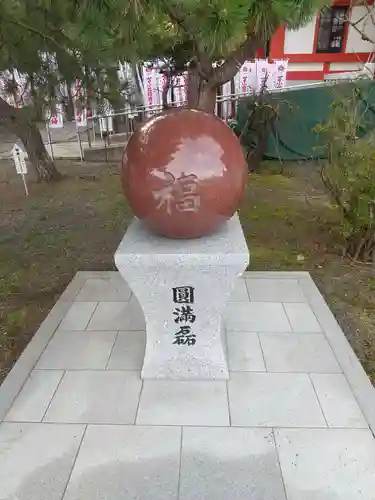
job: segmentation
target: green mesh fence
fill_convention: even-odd
[[[334,89],[339,87],[340,96],[352,91],[353,85],[360,86],[363,94],[363,111],[364,125],[358,132],[358,136],[363,136],[375,128],[375,82],[371,80],[363,80],[358,83],[339,83],[332,85],[288,90],[272,95],[271,99],[278,107],[279,118],[275,124],[273,132],[269,135],[268,146],[265,157],[269,159],[294,160],[306,160],[322,157],[321,147],[322,139],[313,131],[314,127],[327,119],[334,96]],[[239,102],[235,123],[231,125],[239,136],[245,126],[247,127],[242,137],[243,144],[248,147],[256,140],[254,131],[249,123],[249,113],[244,102]]]

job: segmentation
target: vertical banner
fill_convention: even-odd
[[[273,91],[275,88],[275,84],[276,80],[275,76],[277,68],[274,62],[270,62],[272,63],[268,63],[267,74],[266,86],[266,90],[269,92]]]
[[[272,63],[269,63],[268,60],[264,60],[258,59],[260,60],[256,60],[256,78],[255,93],[259,93],[264,87],[266,91],[268,88],[268,81],[270,77],[270,73],[272,72]]]
[[[82,81],[77,77],[75,83],[72,84],[71,89],[72,96],[73,100],[74,114],[75,116],[76,126],[79,127],[87,126],[87,110],[85,101],[86,99],[86,92]]]
[[[156,75],[157,87],[158,97],[157,95],[156,104],[162,105],[163,101],[163,92],[166,86],[167,82],[167,78],[165,74],[163,73],[158,72]],[[171,100],[171,90],[170,89],[167,96],[167,100],[169,104]]]
[[[152,104],[155,110],[156,108],[157,110],[157,106],[161,104],[162,100],[162,97],[158,89],[158,78],[160,74],[158,69],[154,68],[152,70]]]
[[[256,81],[256,63],[252,61],[245,61],[245,62],[240,69],[238,74],[239,76],[238,87],[235,92],[243,95],[249,95],[254,92],[254,88]]]
[[[104,133],[106,135],[113,133],[113,118],[112,116],[108,116],[105,118],[99,118],[99,122],[100,134],[102,138]]]
[[[278,60],[270,63],[266,58],[253,61],[245,61],[235,76],[233,80],[225,83],[222,87],[222,95],[220,99],[223,104],[219,107],[224,118],[228,118],[233,114],[234,110],[229,98],[230,94],[235,94],[244,96],[248,96],[254,93],[259,93],[264,86],[268,90],[280,89],[285,87],[288,61],[284,60]],[[142,69],[143,75],[143,85],[144,101],[147,115],[149,116],[161,108],[163,91],[165,87],[167,79],[166,75],[160,72],[159,68],[144,65]],[[177,106],[183,105],[187,100],[188,72],[173,77],[173,95],[174,103],[172,103],[172,89],[169,89],[167,97],[168,104],[173,104]]]
[[[113,115],[114,111],[112,107],[107,99],[104,99],[101,114],[105,116],[99,119],[99,124],[101,137],[102,137],[104,133],[105,135],[110,134],[114,132]]]
[[[288,61],[286,60],[275,60],[274,63],[275,66],[275,70],[273,74],[273,88],[277,89],[281,89],[285,87],[286,83],[286,78],[288,66]]]
[[[156,108],[156,106],[160,104],[159,98],[158,77],[159,73],[157,69],[144,66],[143,69],[143,75],[144,95],[146,110],[151,111]]]
[[[280,89],[285,87],[288,64],[288,60],[278,60],[270,63],[267,59],[259,60],[253,61],[246,61],[239,70],[233,79],[232,90],[237,95],[247,96],[253,93],[259,93],[265,83],[266,89],[271,92],[275,89]],[[234,114],[238,102],[236,99],[236,104],[231,106],[229,103],[224,103],[223,110],[228,118],[228,113]],[[223,94],[226,95],[232,83],[228,82],[223,87]]]
[[[150,68],[143,67],[143,79],[144,91],[145,107],[149,109],[152,105],[153,101],[152,82],[152,69]]]
[[[163,73],[160,72],[158,68],[152,68],[145,66],[143,68],[143,81],[144,101],[146,109],[150,114],[153,111],[157,111],[162,107],[163,101],[163,91],[167,83],[167,76]],[[187,71],[183,73],[172,77],[171,86],[169,90],[168,89],[167,100],[168,104],[174,104],[181,107],[187,100],[187,88],[188,76]],[[172,86],[173,88],[173,93],[174,103],[172,103]]]
[[[188,94],[189,76],[187,71],[185,72],[184,73],[184,80],[185,98],[187,104],[188,98]]]
[[[175,76],[173,80],[174,80],[175,90],[174,90],[176,105],[179,106],[183,106],[187,100],[187,74],[185,71],[184,73],[179,75]]]
[[[126,82],[127,78],[126,68],[119,60],[117,73],[120,83],[122,83]]]
[[[235,94],[239,94],[240,92],[240,76],[241,70],[239,70],[236,75],[235,75],[233,79],[234,83],[234,92]]]
[[[250,64],[247,60],[243,65],[240,70],[240,86],[239,93],[242,94],[247,94],[248,85],[249,73]]]
[[[76,126],[79,127],[86,127],[87,125],[87,109],[84,107],[81,108],[75,107],[75,116]]]
[[[234,96],[231,96],[232,83],[233,82],[229,81],[222,85],[222,118],[226,120],[231,117],[232,111],[232,100]]]

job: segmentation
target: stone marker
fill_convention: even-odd
[[[122,180],[124,192],[136,216],[144,221],[146,225],[154,231],[167,237],[180,238],[200,237],[213,232],[226,220],[234,215],[243,196],[247,173],[247,166],[240,143],[232,130],[218,117],[197,110],[183,109],[175,109],[163,115],[155,116],[134,132],[125,149],[122,164]]]
[[[229,378],[223,335],[222,315],[237,280],[249,263],[249,253],[237,213],[215,233],[198,239],[182,240],[170,239],[154,234],[139,220],[135,219],[128,229],[115,255],[116,266],[135,294],[143,310],[146,320],[147,342],[141,378],[206,379],[225,379]]]
[[[249,262],[249,253],[236,210],[244,192],[247,168],[239,141],[226,124],[215,116],[197,110],[175,109],[164,114],[153,117],[136,131],[129,141],[124,151],[122,165],[122,179],[124,192],[137,217],[129,227],[115,255],[115,264],[138,299],[146,319],[146,349],[141,378],[210,379],[225,379],[229,377],[223,338],[223,312],[239,275],[245,270]]]

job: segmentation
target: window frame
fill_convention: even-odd
[[[315,53],[320,54],[337,54],[344,53],[345,49],[346,42],[348,29],[348,23],[346,19],[348,15],[349,9],[349,5],[332,5],[332,6],[323,8],[319,13],[317,21],[316,30]],[[319,37],[321,30],[321,26],[323,11],[328,8],[331,12],[330,22],[328,21],[330,28],[328,46],[327,48],[319,48]],[[335,37],[335,33],[333,30],[335,15],[335,11],[344,12],[344,21],[340,27],[339,33],[341,37],[340,43],[339,47],[332,47],[331,45]]]

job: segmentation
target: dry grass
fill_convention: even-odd
[[[89,172],[80,170],[80,177],[68,176],[61,182],[48,185],[36,184],[30,186],[30,195],[27,199],[22,190],[22,184],[20,180],[0,184],[1,215],[0,226],[0,369],[6,372],[20,353],[63,290],[78,270],[114,270],[113,253],[131,217],[128,207],[122,195],[116,169],[102,164]],[[78,164],[77,169],[83,168]]]
[[[63,290],[78,270],[114,270],[113,254],[131,217],[130,211],[122,195],[119,179],[115,166],[70,164],[59,167],[71,174],[60,183],[45,185],[32,184],[29,198],[25,197],[19,179],[0,182],[1,219],[0,224],[0,369],[3,375],[7,372]],[[314,177],[310,175],[312,167],[294,169],[294,173],[274,174],[266,164],[264,174],[250,176],[247,195],[240,212],[243,226],[251,253],[251,270],[309,270],[332,309],[370,376],[375,382],[375,275],[372,267],[349,262],[340,257],[339,214],[330,204]]]
[[[321,185],[313,164],[298,165],[294,164],[281,175],[272,173],[273,167],[265,164],[263,174],[250,177],[246,199],[241,210],[241,218],[251,253],[251,270],[305,270],[310,271],[321,292],[327,301],[370,377],[375,384],[375,274],[373,266],[355,263],[341,257],[343,243],[340,233],[340,220],[338,211],[331,205]]]

